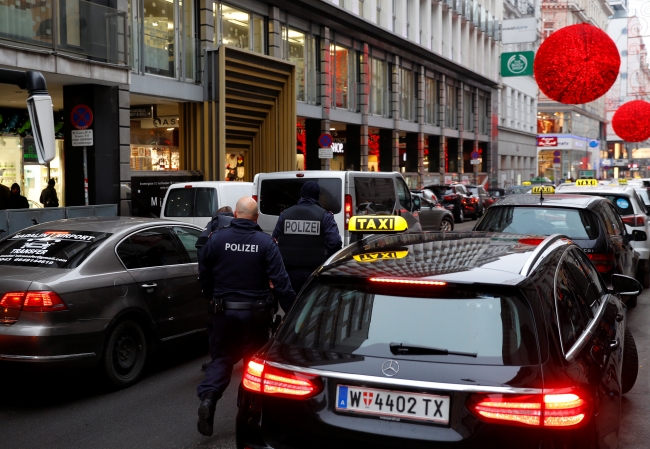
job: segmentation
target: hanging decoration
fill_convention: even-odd
[[[650,103],[642,100],[635,100],[623,104],[615,113],[612,119],[612,126],[615,133],[625,141],[630,142],[641,142],[650,139]]]
[[[542,44],[537,52],[534,62],[534,75],[539,87],[546,96],[553,100],[566,104],[583,104],[596,100],[605,94],[614,83],[618,75],[621,63],[618,49],[612,39],[603,31],[597,27],[583,23],[562,28],[550,35]]]
[[[297,122],[297,150],[303,154],[303,170],[306,170],[306,134],[305,127],[303,123]]]

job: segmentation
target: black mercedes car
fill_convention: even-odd
[[[466,233],[417,233],[369,237],[340,251],[316,271],[271,341],[244,366],[236,425],[237,448],[284,448],[505,448],[601,448],[617,446],[621,414],[621,396],[634,385],[638,368],[636,346],[626,323],[626,309],[618,294],[638,294],[642,287],[635,279],[619,275],[613,276],[613,289],[609,291],[593,265],[578,246],[562,236],[544,237],[472,232]]]
[[[501,200],[488,209],[485,215],[474,227],[474,231],[502,232],[524,234],[534,233],[541,235],[564,234],[581,247],[608,283],[613,273],[636,276],[639,256],[630,243],[634,241],[644,241],[648,238],[644,231],[638,231],[628,234],[621,218],[609,200],[601,197],[581,195],[549,194],[542,196],[538,194],[524,194],[520,195],[510,195]],[[636,297],[628,305],[632,307],[636,304]]]

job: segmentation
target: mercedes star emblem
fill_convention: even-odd
[[[382,373],[388,377],[392,377],[396,375],[399,371],[399,365],[397,361],[393,360],[386,360],[382,365]]]

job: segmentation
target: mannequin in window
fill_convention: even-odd
[[[235,172],[237,165],[237,157],[236,155],[231,153],[226,156],[226,169],[225,178],[228,180],[233,180],[236,176]]]

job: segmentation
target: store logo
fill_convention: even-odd
[[[158,117],[153,119],[153,124],[154,128],[165,127],[176,127],[178,124],[178,120],[175,118],[171,117]]]
[[[515,54],[510,57],[507,62],[507,66],[510,71],[515,75],[519,75],[525,72],[528,67],[528,60],[521,54]]]

